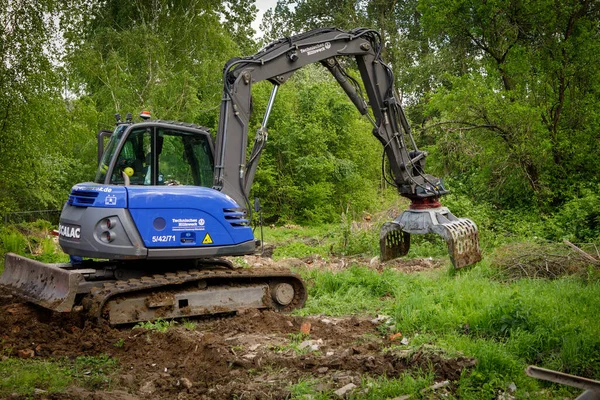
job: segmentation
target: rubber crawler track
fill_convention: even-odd
[[[89,316],[101,323],[105,321],[104,308],[110,300],[116,296],[124,296],[135,294],[140,291],[146,291],[155,289],[159,291],[168,287],[169,289],[196,281],[205,280],[210,284],[210,280],[225,280],[235,284],[240,284],[259,281],[266,282],[285,282],[291,284],[294,289],[294,298],[290,304],[282,306],[272,302],[270,309],[283,312],[289,312],[297,308],[303,307],[307,297],[306,287],[299,275],[286,269],[248,269],[238,268],[233,270],[227,269],[213,269],[201,270],[195,269],[159,274],[133,279],[105,283],[102,289],[94,288],[89,295],[83,300],[83,304]]]

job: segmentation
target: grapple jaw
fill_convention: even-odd
[[[16,255],[8,252],[5,257],[5,267],[0,279],[0,286],[26,300],[52,310],[60,312],[68,312],[72,309],[80,282],[84,280],[82,275],[64,269],[65,264],[47,264]]]
[[[421,209],[411,209],[404,211],[395,221],[385,223],[382,227],[380,235],[381,260],[386,261],[407,254],[410,246],[410,234],[426,234],[431,233],[440,235],[445,239],[451,260],[455,268],[459,268],[473,264],[481,260],[481,255],[478,238],[478,231],[474,222],[465,218],[457,218],[445,207],[440,207]]]
[[[401,226],[396,221],[384,223],[380,231],[380,243],[381,261],[385,261],[404,256],[408,253],[410,246],[410,234],[403,231]]]

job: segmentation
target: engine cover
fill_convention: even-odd
[[[197,258],[230,255],[250,254],[255,251],[254,237],[244,212],[229,196],[210,188],[191,186],[125,186],[84,183],[74,187],[61,215],[59,243],[68,254],[84,257],[116,259],[153,258],[161,259],[178,258]]]

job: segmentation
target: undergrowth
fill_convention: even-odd
[[[28,257],[43,262],[49,263],[68,262],[69,257],[63,253],[58,244],[56,238],[51,234],[54,228],[50,222],[43,220],[6,226],[0,226],[0,274],[4,268],[4,255],[9,252]]]
[[[161,318],[151,321],[140,322],[135,325],[133,329],[138,328],[155,331],[163,333],[168,331],[168,329],[175,326],[177,322],[173,320],[168,321]]]
[[[81,356],[72,360],[66,359],[51,360],[21,359],[11,357],[0,361],[0,397],[18,395],[30,396],[35,394],[39,395],[45,392],[52,393],[58,393],[63,391],[72,384],[91,390],[110,389],[119,369],[118,360],[105,355],[97,356]]]
[[[363,266],[355,266],[338,273],[309,270],[300,271],[304,278],[311,283],[306,307],[296,313],[301,315],[318,314],[334,315],[363,314],[367,315],[388,314],[395,322],[395,329],[408,338],[411,346],[432,344],[449,353],[459,352],[479,360],[473,372],[463,377],[459,385],[460,398],[492,398],[513,382],[517,385],[519,397],[534,396],[545,385],[525,376],[524,369],[530,364],[596,379],[600,378],[600,327],[597,323],[597,311],[600,307],[600,281],[586,281],[573,277],[564,277],[552,281],[527,279],[505,283],[489,279],[496,271],[485,262],[475,267],[457,272],[438,270],[422,273],[405,274],[389,269],[379,272]],[[566,390],[554,385],[553,392]]]

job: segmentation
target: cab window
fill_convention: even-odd
[[[133,129],[129,134],[121,149],[116,161],[110,183],[115,184],[125,184],[125,175],[127,175],[130,184],[134,185],[151,184],[151,172],[149,168],[151,159],[152,149],[152,128],[142,128],[138,129]]]
[[[157,141],[159,174],[158,176],[159,184],[163,183],[169,185],[193,185],[198,186],[211,187],[213,182],[213,161],[211,149],[206,135],[193,134],[185,131],[180,131],[169,129],[159,128],[157,131]]]
[[[111,179],[112,184],[125,184],[127,178],[129,185],[190,185],[211,187],[213,182],[213,167],[214,163],[210,146],[207,135],[200,134],[160,127],[155,130],[150,128],[135,129],[130,132],[117,158]]]

